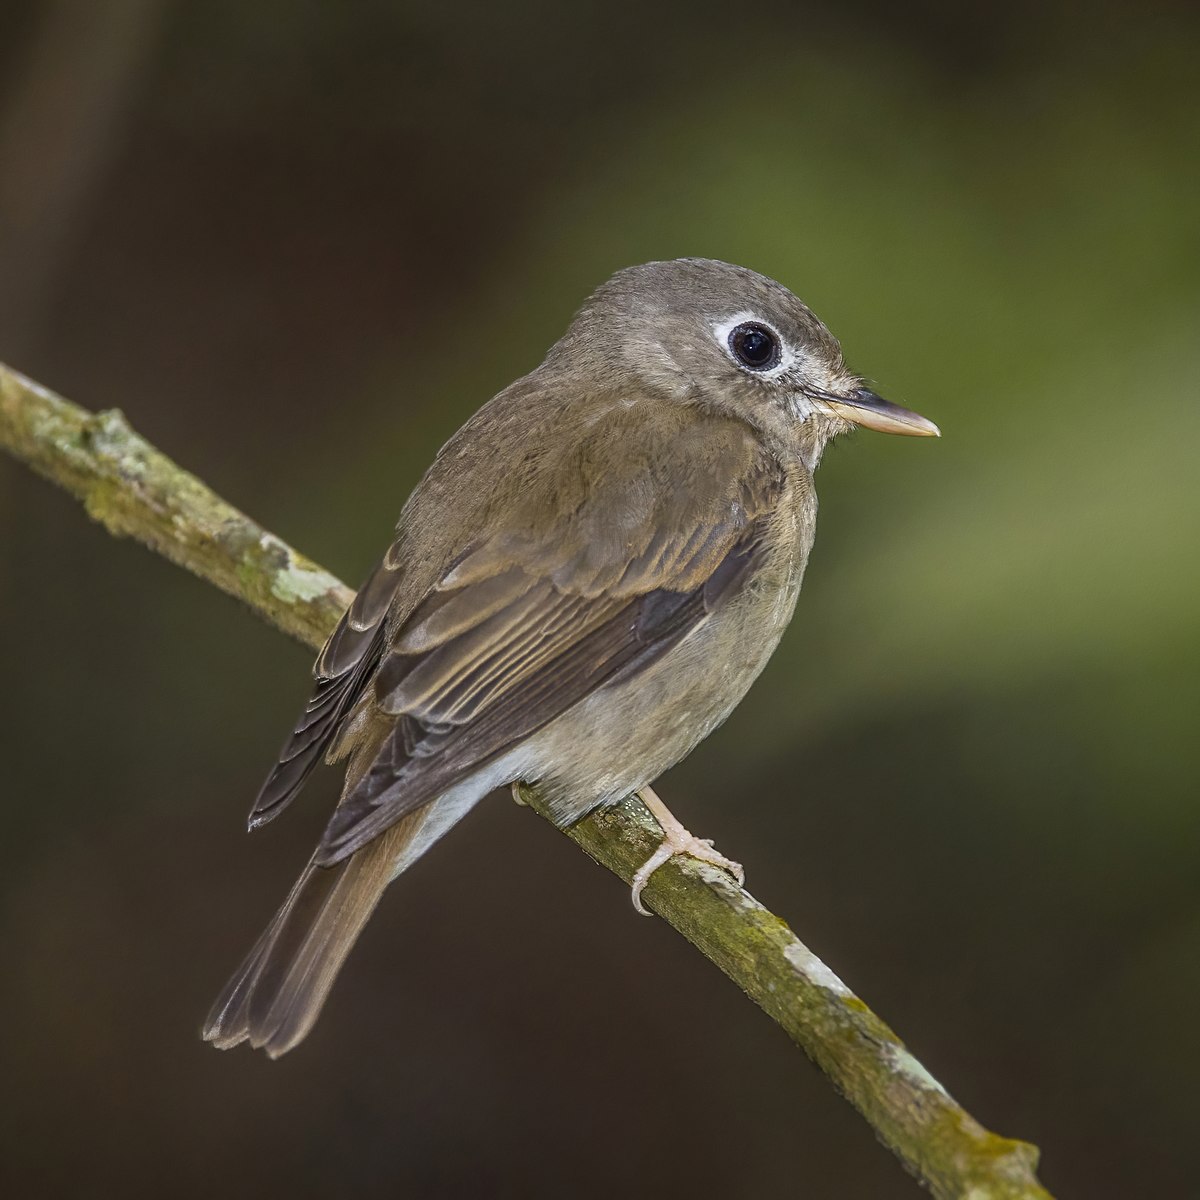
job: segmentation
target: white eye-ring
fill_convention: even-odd
[[[740,312],[713,327],[713,332],[725,352],[738,367],[760,378],[771,379],[783,373],[794,362],[795,355],[774,326],[752,312]]]

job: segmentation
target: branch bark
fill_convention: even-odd
[[[959,1105],[906,1048],[892,1030],[795,936],[788,926],[722,872],[690,858],[674,858],[651,877],[643,900],[749,995],[815,1062],[914,1176],[941,1200],[1051,1200],[1036,1178],[1036,1147],[989,1132]],[[136,434],[118,411],[91,414],[0,364],[0,446],[82,501],[87,512],[115,535],[132,537],[243,602],[260,617],[314,649],[319,648],[353,595],[351,590],[230,505]],[[597,862],[628,883],[661,839],[658,824],[638,800],[630,798],[577,824],[565,834]],[[529,806],[547,816],[534,788],[521,789]]]

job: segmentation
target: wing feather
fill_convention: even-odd
[[[492,613],[478,627],[421,658],[392,653],[385,658],[375,679],[385,707],[403,719],[372,766],[341,801],[327,828],[316,858],[321,865],[333,865],[351,855],[406,814],[433,800],[471,772],[491,761],[597,689],[635,674],[675,645],[740,585],[754,564],[764,529],[762,519],[744,526],[711,573],[688,592],[659,588],[626,598],[603,597],[591,600],[567,596],[544,582],[532,582],[528,595],[513,603],[518,614]],[[477,638],[490,639],[491,654],[482,654]],[[467,671],[455,657],[461,640]],[[500,646],[494,640],[498,621],[502,630]]]
[[[292,734],[281,749],[276,765],[263,784],[252,807],[248,822],[251,829],[270,822],[292,802],[319,761],[333,744],[346,717],[361,696],[382,655],[386,644],[385,619],[397,582],[396,572],[383,563],[373,571],[332,633],[316,663],[314,691]]]
[[[314,861],[324,867],[338,862],[595,691],[638,672],[680,641],[738,588],[753,566],[784,481],[781,467],[741,425],[713,420],[671,434],[676,466],[667,469],[663,445],[629,436],[632,453],[614,462],[596,428],[569,454],[527,481],[517,501],[484,522],[476,539],[429,574],[422,565],[424,595],[405,582],[405,526],[334,631],[317,662],[313,694],[254,805],[250,824],[261,825],[286,808],[323,754],[353,750],[352,770]],[[622,408],[620,418],[646,434],[637,413]]]

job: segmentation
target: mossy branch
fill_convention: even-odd
[[[957,1104],[884,1023],[776,917],[720,871],[691,859],[674,858],[652,876],[644,901],[736,983],[801,1046],[921,1183],[943,1200],[1050,1200],[1035,1175],[1037,1148],[990,1133]],[[321,646],[353,592],[227,503],[136,434],[117,411],[92,415],[0,364],[0,446],[82,501],[88,513],[116,535],[132,537],[240,600],[268,622],[315,649]],[[566,836],[627,883],[659,842],[659,827],[640,801],[630,798],[575,825]],[[529,806],[546,816],[535,789],[522,790]]]

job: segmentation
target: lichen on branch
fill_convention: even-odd
[[[0,446],[79,499],[90,516],[116,535],[135,538],[163,556],[241,600],[276,627],[307,644],[320,643],[353,596],[351,590],[222,499],[133,431],[119,410],[90,413],[0,364]]]

